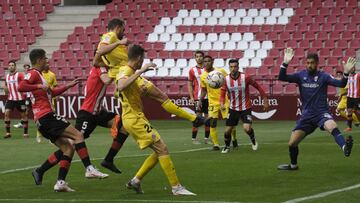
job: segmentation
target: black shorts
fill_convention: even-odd
[[[76,121],[75,128],[81,132],[84,136],[84,138],[88,138],[90,135],[98,125],[104,127],[108,128],[108,121],[112,120],[117,114],[105,110],[101,110],[98,114],[95,115],[81,109],[78,113]]]
[[[201,109],[198,108],[198,103],[200,102],[199,100],[195,100],[194,104],[195,106],[195,113],[201,113],[208,114],[208,99],[205,99],[201,101],[202,103]]]
[[[64,131],[70,124],[66,119],[60,116],[53,112],[51,112],[42,117],[37,121],[36,122],[38,129],[43,136],[48,139],[53,143],[61,136]]]
[[[360,110],[360,98],[354,98],[348,97],[347,100],[347,108],[358,110]]]
[[[14,101],[12,100],[7,100],[5,105],[5,109],[11,109],[9,110],[14,111],[14,107],[15,108],[20,112],[24,112],[26,111],[25,100]]]
[[[243,123],[247,123],[251,124],[252,122],[251,109],[247,109],[243,111],[237,111],[230,109],[229,110],[229,116],[227,120],[226,121],[226,126],[237,126],[240,119],[240,117]]]

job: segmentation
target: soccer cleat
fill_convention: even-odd
[[[278,166],[277,169],[280,170],[297,170],[300,168],[296,165],[297,166],[292,166],[289,164],[282,164]]]
[[[214,145],[212,149],[212,151],[219,151],[220,149],[221,148],[217,145]]]
[[[54,191],[57,192],[75,192],[75,190],[74,190],[68,186],[68,182],[67,184],[64,180],[58,180],[54,186]]]
[[[198,140],[194,139],[192,139],[192,143],[195,145],[197,145],[201,144]]]
[[[348,157],[350,156],[353,144],[353,141],[352,136],[348,136],[346,139],[344,149],[343,147],[344,154],[347,158]]]
[[[36,185],[42,185],[43,174],[39,174],[41,173],[37,172],[37,169],[35,169],[32,171],[32,175],[34,179]]]
[[[256,151],[258,148],[258,144],[256,140],[255,142],[255,146],[252,142],[251,144],[252,150]]]
[[[4,139],[11,138],[11,134],[10,133],[6,133],[6,136],[5,134]]]
[[[229,153],[230,151],[230,147],[224,147],[222,151],[220,152],[224,154],[226,153]]]
[[[108,177],[110,175],[101,172],[97,170],[94,166],[91,165],[86,168],[85,177],[88,178],[94,178],[103,179]]]
[[[41,136],[36,135],[38,136],[36,136],[36,141],[37,143],[41,143],[42,139],[41,141]]]
[[[23,138],[29,138],[29,134],[23,134]]]
[[[236,139],[234,140],[232,140],[232,144],[233,148],[238,148],[238,143]]]
[[[204,138],[204,144],[212,144],[211,140],[208,138]]]
[[[205,118],[200,116],[197,116],[195,120],[193,122],[193,126],[195,127],[199,127],[205,124]]]
[[[173,195],[189,195],[196,196],[196,194],[191,192],[184,187],[180,185],[179,185],[172,187],[172,191]]]
[[[18,123],[13,125],[13,127],[18,128],[23,128],[23,126],[21,122]]]
[[[352,130],[352,128],[348,127],[343,130],[345,132],[351,132]]]
[[[355,127],[359,127],[360,125],[360,123],[355,123],[355,125],[354,123]]]
[[[103,167],[108,169],[115,173],[119,173],[118,174],[122,173],[114,164],[113,162],[109,162],[105,160],[104,159],[101,163],[101,167],[102,165]]]
[[[129,189],[135,190],[137,194],[143,194],[144,192],[141,187],[141,186],[140,182],[135,183],[135,181],[131,180],[126,184],[126,187]]]

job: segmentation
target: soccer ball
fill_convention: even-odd
[[[213,71],[209,73],[207,77],[207,82],[210,87],[216,89],[221,88],[224,83],[224,76],[221,72],[217,71]]]

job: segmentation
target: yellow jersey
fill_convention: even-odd
[[[101,57],[103,62],[110,68],[109,71],[109,77],[115,78],[117,73],[120,66],[126,66],[128,61],[127,48],[127,46],[123,45],[119,45],[109,53],[106,54]],[[119,40],[115,32],[109,32],[104,34],[103,34],[99,43],[98,48],[99,48],[101,44],[105,44],[108,45],[113,43]]]
[[[42,75],[47,82],[49,86],[51,89],[57,86],[57,82],[55,73],[51,72],[53,71],[48,70],[47,72],[42,72]]]
[[[208,97],[209,105],[220,105],[221,88],[215,89],[210,87],[207,82],[207,77],[209,73],[206,70],[202,73],[200,77],[201,83],[200,83],[202,88],[206,88]],[[221,72],[224,76],[224,77],[228,75],[228,73],[222,68],[214,68],[214,70],[212,71],[216,71]],[[227,103],[228,103],[228,99],[224,102]]]
[[[153,85],[149,81],[144,78],[140,76],[130,85],[122,91],[119,94],[120,99],[122,107],[122,118],[124,119],[129,118],[140,117],[144,117],[142,99],[141,101],[141,96],[145,93],[146,93],[147,88],[149,88]],[[117,85],[117,81],[121,78],[127,78],[134,74],[135,70],[128,66],[122,66],[119,73],[116,78],[116,83]]]

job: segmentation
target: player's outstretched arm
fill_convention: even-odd
[[[137,71],[132,75],[129,77],[120,77],[117,82],[117,88],[120,93],[122,91],[130,85],[143,73],[147,71],[153,70],[156,66],[156,64],[152,63],[146,63],[142,68]]]
[[[51,93],[52,97],[55,97],[62,94],[64,92],[70,88],[78,84],[79,82],[80,84],[80,79],[78,78],[70,82],[65,85],[54,87],[56,88],[51,89]]]
[[[289,63],[290,63],[293,57],[295,52],[294,51],[292,48],[286,48],[284,51],[284,59],[282,64],[280,68],[279,77],[278,75],[279,80],[284,81],[297,83],[299,82],[299,78],[298,78],[297,74],[287,74],[286,71],[287,68]]]
[[[337,87],[345,87],[347,83],[348,79],[349,72],[350,73],[351,73],[355,71],[355,65],[357,61],[355,58],[349,57],[347,61],[348,62],[342,61],[342,62],[344,70],[343,78],[340,80],[338,80],[334,78],[329,76],[328,79],[328,84]]]

